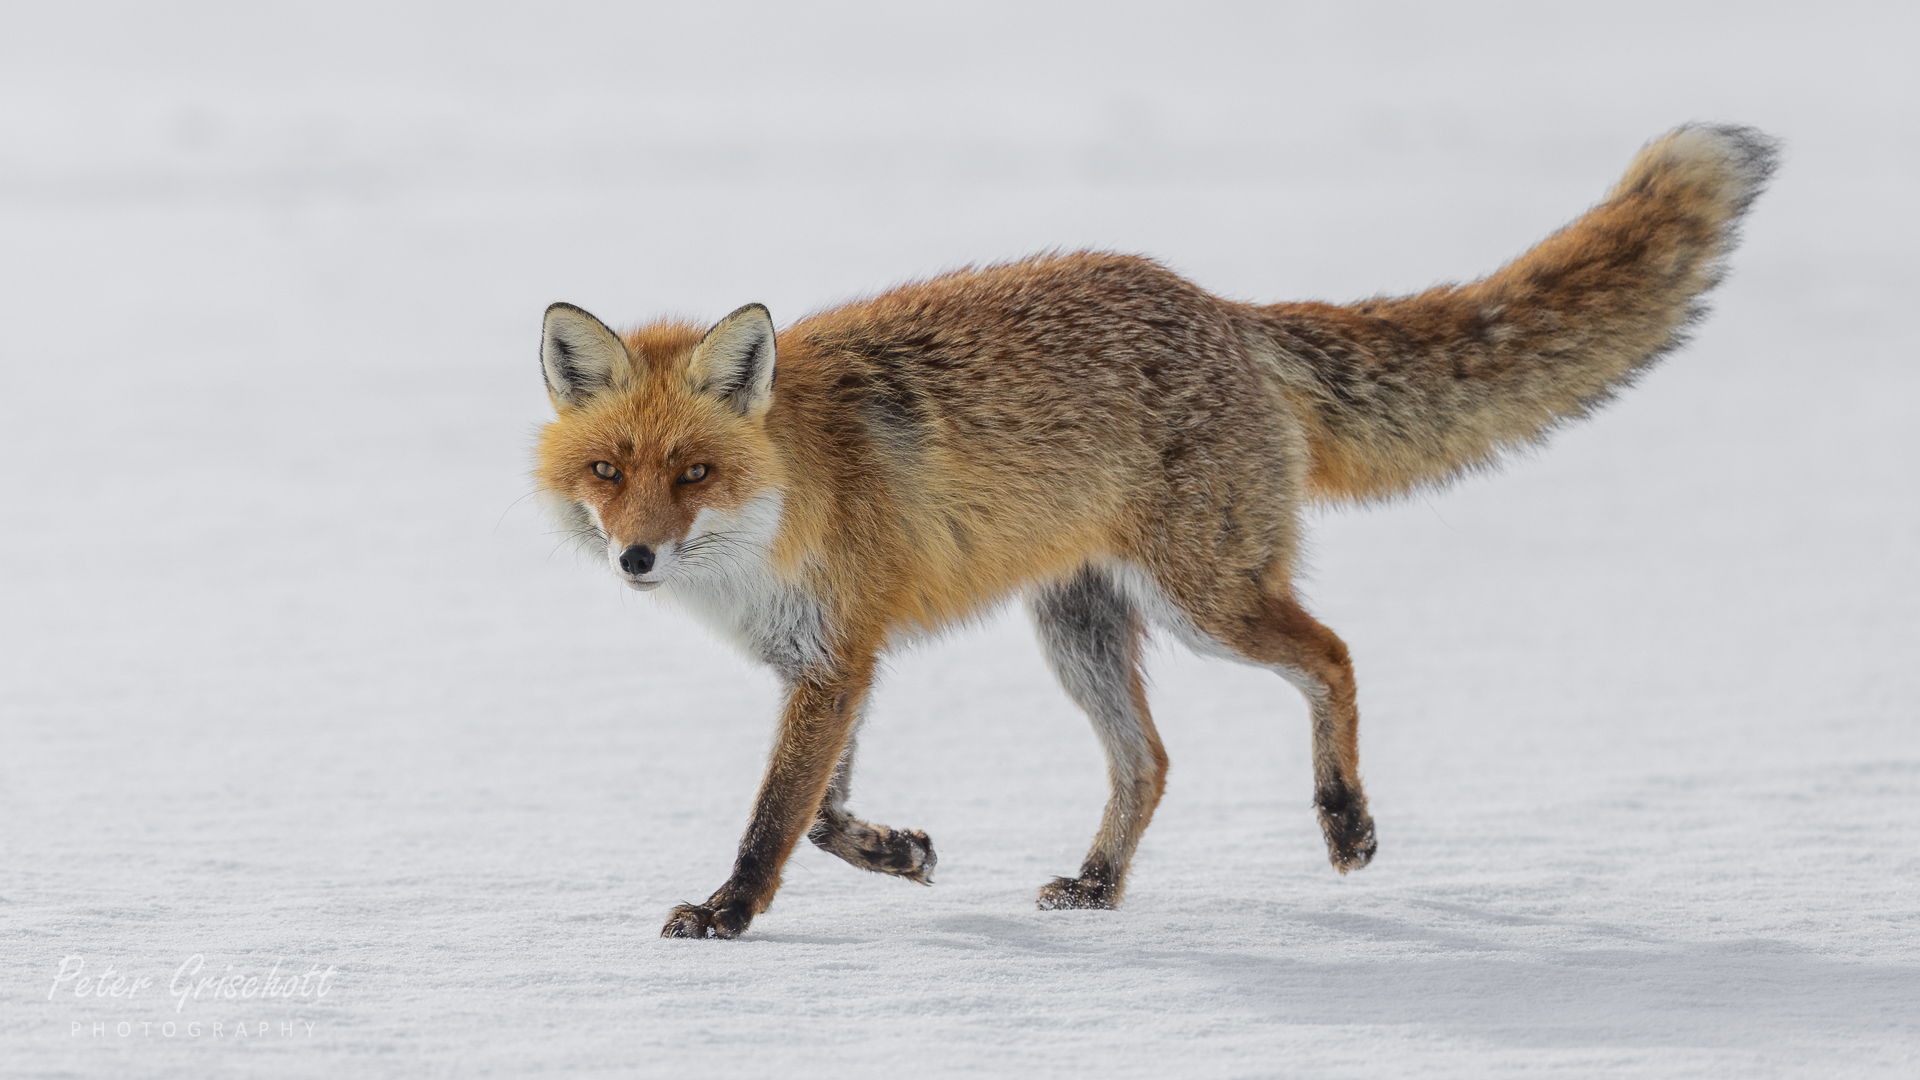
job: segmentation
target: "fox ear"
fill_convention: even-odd
[[[775,332],[767,307],[756,303],[741,307],[715,324],[696,346],[688,370],[697,391],[719,396],[743,416],[754,417],[762,415],[771,403],[776,361]]]
[[[621,339],[590,313],[567,303],[554,303],[545,312],[541,358],[547,386],[558,407],[578,407],[600,392],[616,384],[629,381],[635,373],[633,364]]]

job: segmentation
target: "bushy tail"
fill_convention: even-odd
[[[1345,306],[1309,303],[1238,307],[1244,332],[1299,410],[1314,452],[1311,493],[1322,499],[1354,501],[1392,497],[1490,465],[1505,450],[1541,440],[1558,425],[1583,417],[1684,341],[1689,327],[1706,313],[1701,297],[1719,281],[1740,221],[1776,166],[1777,142],[1752,128],[1688,125],[1645,146],[1605,201],[1494,274],[1478,282]]]

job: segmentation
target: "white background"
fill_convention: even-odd
[[[1417,4],[453,5],[11,5],[0,46],[0,1075],[855,1076],[1910,1076],[1920,1069],[1920,334],[1915,328],[1920,9],[1911,5]],[[1749,122],[1787,139],[1787,159],[1697,340],[1601,416],[1497,475],[1383,509],[1316,513],[1308,596],[1357,656],[1364,766],[1382,843],[1375,865],[1342,880],[1329,869],[1311,811],[1304,707],[1271,675],[1160,650],[1153,697],[1174,773],[1119,912],[1035,912],[1036,886],[1078,866],[1105,792],[1090,730],[1050,681],[1017,611],[894,659],[866,733],[855,810],[935,838],[940,882],[927,890],[800,851],[777,903],[736,943],[659,941],[664,911],[723,880],[768,746],[773,680],[565,550],[525,500],[531,436],[548,414],[534,359],[540,309],[565,298],[619,325],[767,302],[779,323],[899,281],[1049,247],[1147,252],[1230,298],[1345,300],[1484,274],[1596,200],[1643,141],[1686,119]],[[196,954],[209,974],[337,969],[325,999],[173,1001],[167,981]],[[67,956],[155,982],[130,1000],[48,995]],[[1008,484],[1045,482],[1008,461]]]

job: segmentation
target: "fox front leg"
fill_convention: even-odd
[[[853,764],[857,747],[859,723],[856,719],[817,815],[806,837],[819,848],[859,868],[931,886],[937,859],[926,832],[874,824],[857,818],[848,810]]]
[[[780,884],[781,868],[818,814],[870,681],[873,662],[870,656],[853,670],[836,672],[826,678],[798,680],[791,689],[780,728],[747,830],[741,840],[733,872],[726,883],[701,904],[682,904],[672,909],[660,936],[682,938],[734,938],[747,929],[754,916],[766,910]]]

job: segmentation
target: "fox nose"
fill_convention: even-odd
[[[647,546],[635,544],[626,548],[619,557],[619,564],[622,570],[628,574],[637,576],[650,572],[655,562],[655,551]]]

